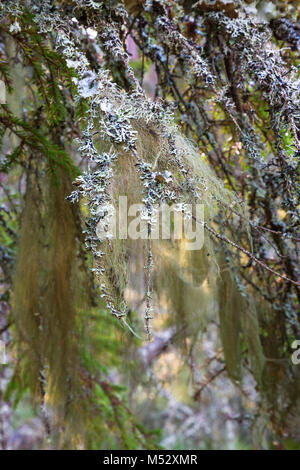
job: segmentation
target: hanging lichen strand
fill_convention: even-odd
[[[65,204],[65,199],[71,187],[70,178],[60,173],[60,187],[55,186],[50,177],[44,175],[41,166],[36,172],[39,178],[28,173],[25,206],[22,217],[21,231],[18,249],[19,254],[14,283],[14,316],[19,342],[20,357],[23,361],[22,367],[26,371],[23,385],[34,393],[38,390],[42,400],[42,410],[47,432],[50,436],[51,425],[55,425],[55,420],[65,420],[65,430],[72,421],[76,411],[78,420],[81,412],[82,386],[79,374],[80,363],[79,358],[80,343],[79,338],[80,322],[78,315],[80,308],[90,307],[88,277],[87,272],[81,269],[81,260],[78,255],[77,224],[77,213]],[[55,412],[55,418],[49,419],[47,412],[49,404]],[[31,267],[28,271],[28,252],[30,256]]]

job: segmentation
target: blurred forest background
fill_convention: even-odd
[[[2,360],[0,367],[0,449],[300,449],[300,365],[292,361],[295,341],[300,340],[299,211],[300,129],[299,84],[300,22],[299,1],[235,0],[51,0],[2,0],[0,7],[0,171],[0,333]],[[111,239],[107,231],[112,209],[120,195],[126,195],[130,203],[142,201],[149,236],[155,225],[155,203],[204,204],[204,220],[200,222],[206,236],[202,250],[186,251],[186,240],[145,240]]]

